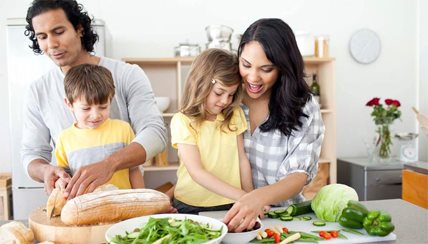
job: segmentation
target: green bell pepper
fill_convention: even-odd
[[[392,232],[395,228],[391,221],[391,217],[388,213],[376,210],[372,211],[369,211],[369,212],[363,221],[363,225],[364,229],[368,232],[369,235],[380,236],[385,236]]]
[[[338,221],[340,225],[350,228],[355,229],[359,229],[363,228],[363,223],[364,217],[366,217],[368,212],[367,208],[363,205],[357,201],[351,200],[347,202],[347,207],[343,209]]]

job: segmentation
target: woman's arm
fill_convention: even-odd
[[[252,178],[251,170],[249,161],[246,155],[244,150],[243,135],[241,134],[237,136],[237,141],[238,151],[239,157],[240,171],[241,186],[244,191],[249,192],[253,190],[254,189],[253,185]]]
[[[274,184],[259,188],[248,193],[241,197],[228,212],[225,216],[223,220],[228,226],[229,231],[239,232],[251,227],[254,226],[256,217],[263,213],[263,207],[267,205],[274,204],[283,200],[284,199],[288,199],[301,192],[308,176],[304,173],[296,173],[291,174]]]
[[[215,193],[230,199],[234,200],[238,200],[242,196],[247,192],[232,186],[221,180],[216,177],[209,172],[204,169],[201,162],[200,154],[198,149],[195,145],[183,144],[178,144],[178,152],[180,156],[182,161],[193,180],[202,186],[211,191]]]

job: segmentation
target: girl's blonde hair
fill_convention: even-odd
[[[187,78],[180,111],[193,120],[192,127],[196,128],[202,122],[207,118],[205,107],[205,102],[211,90],[216,82],[228,87],[241,84],[241,76],[240,76],[237,56],[225,50],[213,48],[204,51],[193,61]],[[238,85],[231,104],[223,110],[224,120],[220,126],[223,131],[226,127],[233,132],[236,128],[231,128],[230,122],[235,108],[240,105],[242,98],[242,86]]]

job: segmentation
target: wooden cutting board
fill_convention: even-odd
[[[34,236],[37,241],[49,241],[57,243],[105,243],[105,232],[113,223],[101,225],[70,226],[63,224],[59,217],[55,217],[51,219],[47,218],[46,210],[44,210],[44,207],[41,207],[32,211],[29,217],[29,226],[33,232]]]

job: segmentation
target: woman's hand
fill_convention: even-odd
[[[257,189],[244,195],[234,204],[232,208],[228,211],[223,220],[228,227],[229,231],[234,232],[242,232],[243,230],[250,229],[255,225],[258,215],[263,216],[264,208],[264,204],[257,195]]]

